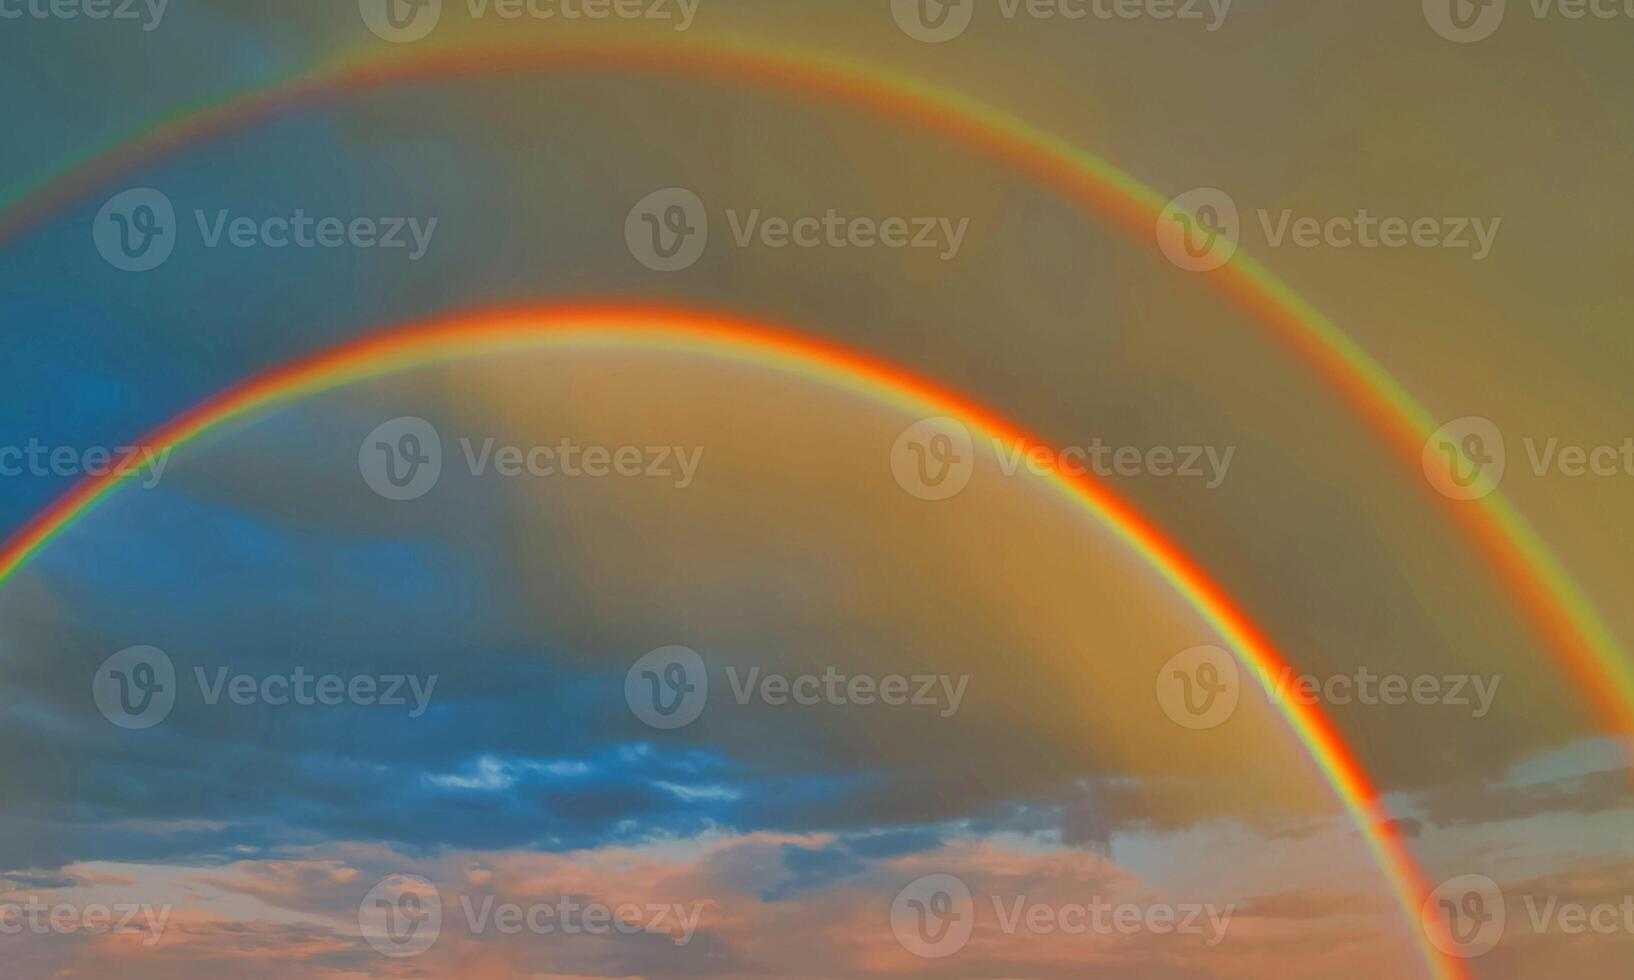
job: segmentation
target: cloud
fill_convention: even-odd
[[[967,884],[975,900],[972,938],[947,965],[960,975],[1074,977],[1089,969],[1115,980],[1153,976],[1296,977],[1313,967],[1343,980],[1410,970],[1413,944],[1388,939],[1394,908],[1372,896],[1317,890],[1238,900],[1225,891],[1172,894],[1098,854],[1021,849],[963,838],[937,842],[917,831],[853,837],[742,835],[663,845],[550,854],[466,851],[427,858],[365,844],[330,845],[320,857],[239,861],[204,873],[154,867],[135,872],[149,901],[176,903],[159,943],[145,948],[131,936],[85,937],[72,951],[73,969],[84,975],[182,980],[227,975],[256,978],[295,974],[332,980],[445,976],[655,977],[795,975],[816,978],[920,974],[927,962],[907,950],[894,930],[891,909],[898,889],[925,874],[952,874]],[[421,875],[435,884],[442,913],[440,933],[429,951],[403,961],[384,958],[364,943],[357,928],[358,905],[383,878],[404,874]],[[1034,922],[1072,922],[1069,909],[1097,901],[1136,908],[1240,901],[1255,912],[1217,915],[1225,940],[1209,946],[1206,934],[1059,928],[1005,924],[1007,914],[1037,908],[1048,913]],[[563,900],[619,908],[640,919],[658,907],[698,916],[690,941],[678,945],[670,916],[632,934],[498,929],[495,908],[562,908]],[[765,874],[800,886],[767,897]],[[1305,912],[1313,908],[1343,923],[1313,925]],[[553,925],[566,921],[551,913],[530,921]]]
[[[1518,785],[1491,784],[1487,782],[1467,781],[1426,791],[1417,795],[1414,800],[1428,822],[1444,827],[1463,827],[1525,819],[1550,814],[1589,815],[1634,807],[1634,786],[1625,767],[1559,777]]]

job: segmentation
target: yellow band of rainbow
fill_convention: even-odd
[[[422,51],[381,61],[342,58],[286,82],[190,108],[32,188],[0,198],[0,246],[119,174],[200,140],[246,127],[269,115],[353,92],[420,80],[511,73],[568,72],[578,70],[673,74],[738,83],[755,82],[804,96],[819,94],[928,127],[1034,175],[1155,247],[1155,227],[1167,204],[1163,197],[1110,163],[1012,115],[916,79],[809,49],[750,40],[677,43],[576,43]],[[1611,734],[1634,734],[1634,665],[1585,593],[1520,512],[1497,491],[1475,502],[1443,499],[1417,476],[1424,443],[1437,427],[1434,416],[1354,340],[1241,249],[1222,268],[1199,275],[1237,301],[1318,372],[1363,416],[1447,516],[1463,529],[1547,646],[1556,653]]]
[[[917,416],[953,416],[988,436],[1021,446],[1045,443],[978,403],[870,356],[796,333],[718,314],[677,308],[587,304],[583,305],[487,311],[401,327],[357,339],[256,376],[213,397],[156,430],[139,443],[157,452],[183,446],[227,422],[355,382],[444,361],[518,349],[570,348],[670,350],[741,362],[809,378]],[[1112,531],[1203,617],[1266,688],[1290,665],[1256,625],[1200,567],[1156,527],[1091,476],[1054,470],[1041,478]],[[1428,893],[1422,873],[1397,833],[1362,765],[1320,709],[1293,699],[1271,698],[1359,828],[1419,942],[1430,975],[1441,980],[1458,980],[1466,975],[1459,960],[1441,953],[1420,928],[1421,907]],[[115,471],[86,479],[34,519],[0,549],[0,583],[134,474]]]

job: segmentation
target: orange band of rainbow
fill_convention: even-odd
[[[1041,179],[1125,228],[1135,239],[1155,245],[1155,227],[1167,204],[1160,195],[1109,163],[1011,115],[909,77],[793,46],[711,41],[680,44],[612,43],[461,49],[323,67],[284,83],[188,110],[32,189],[0,198],[0,246],[117,175],[194,142],[245,127],[269,115],[352,92],[419,80],[479,75],[596,70],[677,74],[739,83],[749,81],[804,95],[817,93],[927,127],[974,147]],[[1423,484],[1432,499],[1467,534],[1549,649],[1554,650],[1612,734],[1634,734],[1634,664],[1581,588],[1523,516],[1500,492],[1469,502],[1444,499]],[[1325,377],[1417,477],[1424,442],[1437,427],[1434,416],[1348,335],[1240,249],[1228,264],[1203,276],[1271,329],[1276,337]]]
[[[358,339],[267,372],[216,395],[155,431],[140,443],[157,451],[179,447],[230,421],[354,382],[441,361],[521,348],[572,348],[676,350],[791,372],[917,415],[951,415],[992,437],[1017,444],[1044,444],[1017,426],[971,400],[867,355],[802,335],[716,314],[667,308],[608,305],[583,305],[483,312],[399,328]],[[1191,558],[1132,507],[1089,476],[1052,471],[1045,480],[1111,530],[1190,603],[1265,685],[1289,665],[1257,626]],[[1272,699],[1362,832],[1421,945],[1431,976],[1447,980],[1465,977],[1460,961],[1440,953],[1419,930],[1420,910],[1427,893],[1423,875],[1394,829],[1365,770],[1322,711],[1297,699]],[[32,521],[0,550],[0,583],[133,474],[112,473],[86,479]]]

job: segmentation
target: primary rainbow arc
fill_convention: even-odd
[[[349,384],[425,365],[508,350],[576,347],[681,351],[790,372],[919,416],[952,416],[991,437],[1016,445],[1046,444],[980,404],[883,361],[797,333],[723,315],[676,308],[603,304],[487,311],[406,326],[359,338],[266,372],[219,393],[161,427],[139,442],[157,452],[183,446],[228,422]],[[1263,684],[1288,668],[1288,662],[1259,628],[1199,565],[1131,506],[1088,475],[1053,469],[1043,479],[1106,527],[1170,585],[1210,625]],[[1441,980],[1458,980],[1466,975],[1459,961],[1440,952],[1420,929],[1420,911],[1428,891],[1420,869],[1396,833],[1370,777],[1321,709],[1296,699],[1271,698],[1359,829],[1419,943],[1431,975]],[[0,583],[137,473],[114,470],[85,480],[31,522],[0,551]]]

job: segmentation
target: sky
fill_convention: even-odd
[[[870,976],[1431,977],[1436,910],[1455,909],[1449,967],[1474,977],[1617,976],[1634,954],[1629,738],[1592,707],[1613,682],[1571,672],[1432,480],[1262,318],[1096,202],[899,111],[877,86],[855,98],[655,65],[634,48],[744,43],[775,58],[796,44],[994,106],[1120,168],[1165,198],[1212,187],[1241,212],[1234,239],[1390,371],[1440,421],[1488,419],[1508,448],[1502,489],[1620,639],[1634,634],[1625,603],[1630,479],[1625,207],[1631,112],[1623,53],[1634,21],[1511,8],[1491,37],[1454,42],[1417,3],[1329,6],[1238,0],[1220,20],[1043,16],[976,0],[965,32],[928,44],[903,25],[913,4],[711,0],[625,21],[501,16],[450,2],[427,38],[395,42],[370,31],[374,5],[173,1],[127,20],[31,14],[0,23],[0,74],[13,94],[0,156],[0,539],[73,487],[93,457],[149,449],[155,460],[0,582],[0,945],[17,977]],[[231,384],[380,331],[502,306],[535,321],[567,301],[713,310],[844,347],[931,379],[1068,453],[1029,465],[1028,446],[875,386],[838,384],[794,359],[605,341],[437,358],[254,409],[179,447],[145,445],[145,434]],[[392,64],[490,45],[528,45],[537,61],[590,44],[623,46],[593,69],[463,71],[313,97],[119,164],[8,226],[72,165],[209,103],[339,64]],[[1067,497],[1050,468],[1075,462],[1164,531],[1285,654],[1290,673],[1257,679],[1229,638],[1113,527]],[[1427,893],[1408,910],[1286,714],[1303,688],[1368,776]],[[116,243],[162,200],[166,257],[147,270],[119,268]],[[672,271],[652,252],[674,218],[708,225],[707,244]],[[1432,222],[1422,244],[1362,246],[1364,216]],[[969,469],[947,496],[932,477],[950,445]],[[1573,448],[1606,471],[1572,472]]]

